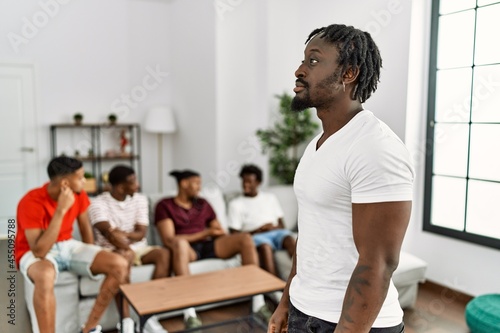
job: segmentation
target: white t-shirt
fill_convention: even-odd
[[[136,193],[132,196],[127,196],[124,201],[119,201],[113,198],[109,192],[104,192],[91,201],[89,209],[89,217],[92,225],[105,221],[109,222],[111,227],[121,230],[125,232],[130,232],[134,231],[135,225],[140,224],[145,226],[149,226],[148,205],[148,201],[146,197],[140,193]],[[95,229],[96,237],[96,244],[105,248],[114,249],[116,248],[101,234],[99,230]],[[140,241],[129,244],[134,251],[148,245],[145,237]]]
[[[283,217],[284,214],[278,200],[274,194],[259,191],[255,197],[240,196],[232,200],[229,204],[229,226],[231,229],[248,232],[253,231],[268,223],[278,224],[278,219]]]
[[[414,175],[408,150],[388,126],[374,116],[372,112],[365,110],[359,113],[346,125],[327,139],[317,151],[316,146],[321,134],[314,138],[307,147],[296,171],[294,186],[299,208],[296,274],[290,285],[290,299],[294,306],[305,314],[331,322],[338,323],[347,286],[359,256],[353,240],[352,225],[352,203],[367,203],[412,200],[412,186]],[[398,293],[391,280],[387,296],[373,327],[390,327],[402,323],[403,312],[398,301]]]

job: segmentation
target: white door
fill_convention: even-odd
[[[0,236],[7,234],[8,220],[15,218],[16,214],[17,203],[27,190],[38,185],[38,153],[36,135],[36,102],[34,71],[33,65],[23,64],[0,63]]]

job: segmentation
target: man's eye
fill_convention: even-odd
[[[310,57],[309,63],[311,64],[315,64],[319,61],[317,59],[311,58]]]

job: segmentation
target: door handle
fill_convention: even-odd
[[[21,147],[21,151],[24,152],[34,152],[34,148],[32,147]]]

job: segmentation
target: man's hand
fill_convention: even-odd
[[[221,227],[217,225],[218,226],[210,226],[207,230],[208,236],[213,237],[218,237],[224,235],[225,235],[225,231]]]
[[[110,232],[110,234],[111,240],[113,244],[119,248],[128,250],[129,248],[128,243],[129,245],[129,240],[127,237],[126,233],[120,230],[116,229],[115,229]]]
[[[270,319],[268,326],[268,330],[267,333],[278,333],[287,332],[288,330],[288,305],[284,305],[281,301]]]
[[[61,211],[60,212],[64,214],[71,208],[75,201],[74,193],[73,192],[69,187],[65,186],[63,186],[62,188],[61,186],[61,191],[58,197],[57,205],[57,209]]]
[[[261,227],[260,230],[262,232],[270,231],[275,229],[275,225],[274,227],[273,223],[267,223]]]

